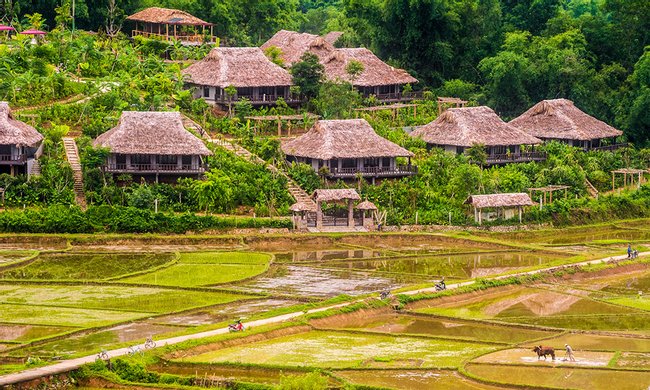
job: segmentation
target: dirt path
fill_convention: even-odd
[[[0,387],[36,379],[47,376],[65,373],[77,369],[83,365],[95,361],[97,355],[90,355],[84,357],[67,360],[48,366],[31,369],[16,373],[0,376]],[[559,266],[550,267],[531,271],[494,277],[495,280],[519,276],[531,275],[573,267],[598,264],[605,262],[613,262],[627,259],[627,255],[619,255],[606,258]],[[249,322],[248,326],[254,327],[283,322],[304,315],[342,307],[359,302],[354,301],[310,310],[306,312],[295,312],[273,317]],[[175,344],[190,340],[199,339],[229,333],[225,327],[213,330],[189,335],[185,335],[156,341],[159,346]],[[128,348],[122,348],[108,351],[109,358],[128,355]],[[435,287],[404,292],[403,294],[410,295],[435,292]],[[446,285],[448,289],[454,289],[475,283],[475,281],[464,282]],[[650,252],[639,253],[639,256],[650,256]]]

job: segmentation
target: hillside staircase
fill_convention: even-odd
[[[282,170],[277,168],[275,165],[268,163],[241,146],[232,142],[222,139],[212,139],[213,143],[224,148],[241,157],[256,164],[261,165],[273,173],[281,175],[285,177],[287,181],[287,189],[290,194],[295,200],[296,202],[313,203],[315,208],[315,204],[307,192],[305,191]]]
[[[589,180],[585,179],[585,185],[587,189],[588,194],[592,197],[594,198],[598,198],[599,194],[599,192],[593,185]]]
[[[85,209],[86,207],[86,201],[83,189],[83,174],[76,143],[73,137],[65,137],[62,139],[64,147],[66,158],[73,171],[74,189],[76,202],[81,207]]]
[[[38,159],[34,159],[33,163],[32,164],[28,173],[28,177],[33,177],[40,176],[41,174],[41,167],[40,163]]]
[[[181,113],[183,126],[187,129],[193,132],[198,135],[202,138],[209,142],[211,141],[210,135],[197,123],[192,119],[184,114]]]

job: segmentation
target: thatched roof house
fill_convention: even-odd
[[[396,144],[377,135],[368,122],[363,119],[351,119],[349,120],[318,120],[307,133],[295,139],[282,144],[282,149],[289,161],[295,161],[310,164],[317,171],[324,167],[328,168],[330,176],[341,178],[352,177],[360,173],[366,176],[394,177],[414,174],[417,170],[411,166],[396,166],[396,157],[412,157],[412,153]]]
[[[184,128],[180,112],[154,112],[126,111],[122,114],[116,127],[100,135],[94,142],[95,146],[110,148],[112,153],[127,154],[175,155],[197,155],[204,156],[213,154],[202,141]]]
[[[369,50],[364,48],[337,48],[333,46],[334,41],[340,37],[341,33],[331,33],[323,37],[312,34],[281,30],[261,46],[264,49],[274,46],[279,48],[282,52],[281,57],[288,67],[299,61],[304,52],[310,52],[318,56],[325,69],[325,77],[332,81],[346,81],[351,83],[364,95],[375,95],[379,100],[392,101],[410,100],[412,96],[404,96],[401,91],[403,85],[417,83],[418,81],[404,70],[395,68],[385,63]],[[362,73],[356,77],[351,77],[345,69],[351,61],[357,61],[361,63],[364,69]]]
[[[94,142],[94,146],[109,148],[111,152],[104,167],[105,171],[113,173],[129,173],[141,175],[155,174],[157,182],[159,174],[172,175],[191,175],[202,174],[205,170],[201,157],[213,154],[200,139],[184,128],[180,112],[147,112],[125,111],[122,115],[116,127],[100,135]]]
[[[470,195],[464,203],[471,205],[474,209],[475,221],[481,225],[483,220],[506,219],[511,219],[518,213],[520,224],[522,219],[522,209],[526,206],[532,206],[535,204],[531,199],[529,195],[525,193],[506,193],[502,194]]]
[[[172,9],[157,7],[150,7],[136,13],[127,17],[126,20],[150,23],[161,24],[192,25],[198,25],[202,26],[207,25],[211,25],[211,23],[201,20],[201,19],[181,10]]]
[[[132,36],[142,36],[148,38],[160,39],[168,41],[179,41],[183,44],[188,45],[197,45],[208,42],[211,43],[215,40],[212,38],[213,24],[200,19],[184,11],[173,9],[154,7],[150,7],[129,16],[125,20],[134,22],[135,28],[132,32]],[[198,27],[203,31],[196,31]]]
[[[231,99],[225,92],[225,88],[232,86],[237,87],[237,94],[232,99],[237,100],[245,97],[254,104],[272,103],[282,96],[286,100],[290,98],[289,88],[292,84],[292,77],[286,70],[270,61],[259,47],[219,47],[211,50],[205,58],[183,70],[183,74],[187,75],[189,84],[200,87],[195,97],[203,97],[207,102],[228,103]]]
[[[585,113],[576,107],[572,101],[565,99],[542,100],[518,117],[508,123],[531,135],[544,140],[560,140],[568,142],[574,146],[589,147],[600,145],[600,139],[613,138],[623,135],[621,131]]]
[[[385,63],[369,50],[365,48],[339,48],[321,60],[325,68],[325,73],[328,78],[332,80],[340,79],[349,82],[358,87],[367,87],[413,84],[419,81],[402,69],[395,68]],[[354,79],[347,73],[346,68],[351,61],[357,61],[363,65],[364,71]]]
[[[286,66],[290,66],[299,61],[302,55],[308,51],[320,57],[328,54],[335,50],[334,44],[329,42],[323,37],[308,33],[299,33],[294,31],[280,30],[272,37],[260,46],[264,50],[273,47],[279,48],[282,52],[281,57]]]
[[[35,161],[41,154],[43,137],[37,130],[23,122],[14,119],[10,108],[7,102],[0,102],[0,173],[8,173],[12,175],[19,174],[27,174],[28,176],[32,174],[32,167],[37,167],[38,165]]]
[[[478,144],[484,145],[488,154],[488,161],[498,159],[500,155],[521,156],[520,145],[532,145],[541,144],[540,140],[503,121],[493,110],[485,106],[479,107],[455,108],[448,109],[432,122],[413,131],[410,135],[420,138],[430,145],[443,148],[447,151],[457,153],[464,153],[466,149]]]
[[[23,122],[14,119],[9,106],[7,102],[0,102],[0,145],[12,145],[20,147],[37,147],[43,139],[43,136],[34,128]]]

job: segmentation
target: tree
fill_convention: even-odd
[[[232,117],[233,112],[232,111],[232,102],[237,93],[237,88],[232,85],[228,85],[224,90],[228,99],[229,116]]]
[[[319,62],[319,58],[314,54],[306,51],[301,57],[299,62],[296,63],[292,66],[290,71],[292,75],[294,84],[299,87],[301,92],[307,99],[311,99],[317,96],[319,92],[321,83],[324,76],[324,66]]]
[[[474,164],[480,165],[481,169],[487,162],[487,157],[488,157],[485,146],[484,144],[474,144],[469,148],[467,150],[467,154],[470,162]]]
[[[63,0],[60,6],[55,8],[56,16],[55,21],[57,28],[61,30],[65,30],[67,26],[71,26],[73,24],[72,5],[72,0]]]
[[[363,73],[365,69],[364,65],[360,61],[354,60],[350,60],[346,66],[345,69],[346,72],[350,77],[351,82],[352,86],[358,77]]]
[[[281,49],[276,46],[268,46],[264,51],[265,55],[269,58],[270,61],[281,67],[284,67],[284,62],[282,58],[283,54]]]
[[[317,98],[313,99],[312,102],[318,113],[325,119],[331,119],[351,117],[353,109],[359,106],[361,102],[361,97],[357,91],[348,83],[326,82],[322,84]]]
[[[117,6],[116,0],[108,0],[108,3],[106,15],[105,29],[108,36],[112,38],[116,36],[121,29],[123,20],[123,11],[119,8]]]

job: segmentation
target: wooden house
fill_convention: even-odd
[[[304,52],[310,52],[316,55],[324,67],[325,77],[331,81],[343,81],[351,83],[365,98],[372,95],[377,99],[384,102],[392,102],[407,101],[420,96],[420,93],[403,93],[403,87],[407,84],[414,84],[419,81],[402,69],[395,68],[385,63],[369,50],[364,48],[334,48],[333,43],[340,37],[340,33],[330,34],[323,37],[312,34],[281,30],[261,46],[263,50],[274,46],[281,50],[281,57],[284,62],[285,66],[290,66],[299,61]],[[358,75],[352,76],[345,70],[351,61],[357,61],[363,65],[363,71]]]
[[[523,207],[535,205],[527,193],[506,193],[504,194],[470,195],[464,203],[472,206],[474,210],[475,222],[481,225],[483,221],[491,221],[497,219],[501,219],[506,220],[514,218],[518,216],[520,224],[522,220]]]
[[[587,114],[576,107],[572,101],[565,99],[554,99],[539,102],[521,115],[508,123],[527,133],[545,141],[555,140],[587,150],[596,149],[612,150],[624,145],[616,144],[616,138],[622,135],[621,131]]]
[[[294,98],[291,93],[292,78],[288,71],[270,61],[260,48],[254,47],[219,47],[211,50],[205,58],[183,70],[183,74],[187,76],[188,85],[196,88],[194,98],[203,98],[207,103],[225,105],[246,98],[255,106],[272,105],[276,103],[278,98],[282,98],[289,104],[299,103],[298,98]],[[236,88],[236,94],[231,97],[225,89],[231,86]]]
[[[431,146],[442,148],[446,151],[459,154],[464,153],[471,147],[478,144],[484,145],[487,153],[487,164],[499,164],[517,162],[537,161],[545,159],[545,154],[539,152],[522,150],[521,145],[527,145],[532,149],[534,145],[541,144],[540,140],[501,120],[497,114],[489,107],[481,106],[482,107],[450,108],[445,111],[434,121],[413,131],[410,135],[420,138]]]
[[[363,119],[352,119],[348,120],[318,120],[307,133],[295,139],[282,143],[282,149],[286,156],[288,161],[304,163],[312,166],[314,170],[320,172],[322,168],[326,168],[327,176],[336,179],[355,179],[360,173],[363,177],[374,178],[400,177],[413,175],[417,173],[417,167],[411,165],[410,158],[413,154],[409,151],[377,135],[368,122]],[[404,165],[397,164],[397,157],[404,157],[408,159],[408,163]]]
[[[23,174],[31,175],[38,167],[37,159],[42,152],[42,146],[43,136],[31,126],[14,118],[7,102],[0,102],[0,173],[7,173],[12,175]]]
[[[213,24],[202,20],[186,12],[180,10],[155,7],[150,7],[129,16],[125,20],[135,22],[135,27],[132,31],[132,36],[142,36],[148,38],[170,41],[179,41],[183,44],[190,45],[197,45],[216,42],[216,38],[213,37]]]
[[[121,117],[116,127],[99,136],[94,142],[94,146],[109,148],[110,154],[103,168],[106,173],[121,174],[125,173],[146,178],[155,178],[155,181],[173,181],[182,176],[201,177],[207,168],[202,158],[212,154],[203,141],[184,128],[180,112],[145,112],[127,111],[122,113]]]

